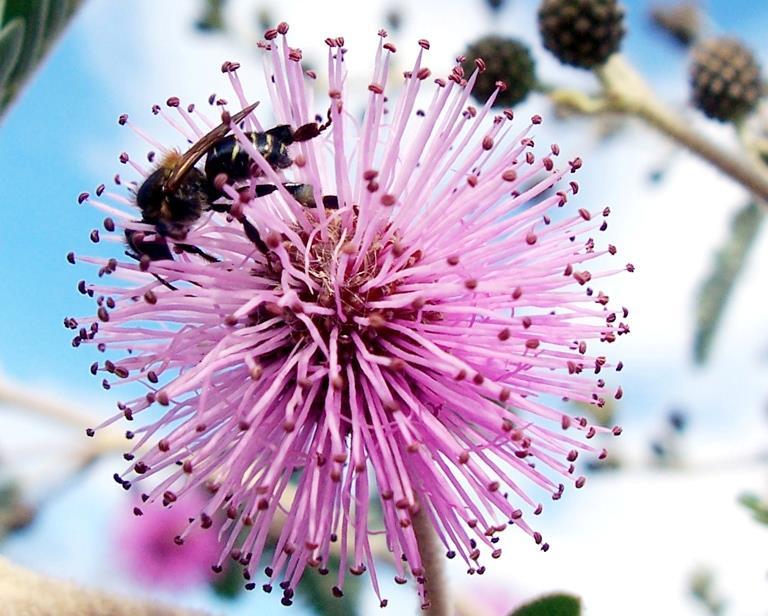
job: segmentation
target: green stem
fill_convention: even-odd
[[[630,114],[641,119],[678,143],[709,162],[725,174],[742,185],[762,201],[764,206],[768,201],[768,174],[750,160],[727,151],[692,128],[690,123],[664,106],[638,73],[624,58],[617,54],[611,58],[607,64],[597,71],[608,97],[610,110]]]
[[[53,398],[40,395],[28,389],[5,380],[0,376],[0,405],[14,407],[33,412],[41,416],[53,419],[79,429],[84,429],[94,423],[94,418],[80,412],[71,405],[64,403]]]
[[[419,512],[411,519],[422,562],[424,582],[425,602],[422,613],[427,616],[449,616],[451,612],[444,576],[443,567],[444,562],[437,537],[428,517],[424,512]]]

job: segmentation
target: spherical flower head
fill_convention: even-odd
[[[197,517],[206,503],[198,490],[189,494],[171,507],[164,508],[158,503],[153,506],[145,506],[141,503],[136,503],[133,509],[133,516],[126,515],[116,530],[116,550],[125,569],[134,578],[146,584],[178,588],[206,582],[211,578],[210,565],[219,555],[219,543],[215,531],[209,532],[197,528],[187,536],[183,544],[177,545],[176,539],[189,524],[189,520]]]
[[[691,90],[694,105],[708,117],[722,122],[739,121],[756,109],[763,90],[761,68],[752,52],[736,39],[724,37],[717,37],[704,40],[697,44],[693,51],[690,72]]]
[[[495,107],[510,107],[524,101],[536,85],[535,63],[528,47],[523,43],[514,39],[492,35],[487,35],[475,41],[469,45],[463,55],[462,67],[466,75],[472,74],[477,66],[480,70],[472,92],[473,98],[483,103],[498,91],[494,99]]]
[[[198,218],[180,228],[134,207],[132,198],[98,191],[80,198],[109,213],[104,227],[117,243],[127,236],[129,259],[78,257],[99,267],[100,280],[78,286],[98,304],[96,318],[65,320],[77,333],[74,344],[93,343],[116,356],[91,367],[107,387],[133,382],[145,385],[147,394],[119,404],[117,419],[145,420],[126,434],[132,441],[128,467],[114,478],[125,487],[140,481],[145,502],[173,505],[205,486],[210,496],[178,541],[222,512],[226,518],[216,571],[229,556],[241,562],[250,589],[262,570],[266,592],[279,583],[287,605],[307,566],[328,574],[331,554],[340,558],[329,585],[336,596],[343,594],[345,573],[369,573],[376,593],[381,594],[370,540],[383,529],[398,584],[412,575],[423,594],[425,575],[416,528],[432,525],[449,558],[460,557],[472,572],[484,572],[486,558],[500,556],[499,534],[513,524],[545,550],[549,547],[532,525],[545,497],[560,499],[567,487],[585,484],[574,464],[580,452],[605,457],[598,434],[619,434],[552,405],[557,397],[598,406],[622,390],[603,378],[610,369],[621,370],[597,348],[628,331],[626,309],[613,310],[599,280],[633,266],[601,266],[617,249],[597,244],[609,211],[572,207],[580,158],[558,163],[559,146],[533,152],[538,115],[515,129],[511,112],[491,113],[498,90],[478,109],[468,102],[479,72],[466,76],[458,64],[446,78],[433,78],[425,63],[429,43],[424,39],[398,94],[388,83],[394,47],[382,30],[362,120],[348,105],[344,39],[328,38],[328,95],[313,101],[309,85],[316,75],[302,72],[300,50],[290,47],[285,23],[265,34],[266,85],[277,126],[260,123],[233,62],[222,66],[235,91],[224,112],[221,122],[173,99],[154,109],[193,143],[227,134],[205,151],[209,185],[196,172],[190,182],[209,191]],[[168,181],[157,195],[168,208],[193,194]],[[139,172],[136,182],[146,190],[155,173],[124,154],[120,158]],[[234,154],[216,174],[219,149],[243,154],[250,163],[236,168]],[[164,150],[123,115],[119,120]]]
[[[610,56],[618,51],[625,33],[624,20],[624,10],[618,0],[542,0],[538,13],[539,28],[544,46],[562,63],[583,69],[592,69],[602,66]]]

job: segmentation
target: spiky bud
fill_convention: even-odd
[[[721,121],[737,121],[755,109],[762,90],[760,67],[751,51],[736,39],[723,37],[704,40],[694,48],[692,64],[690,70],[692,94],[692,99],[695,106],[709,117]]]
[[[464,54],[465,59],[462,65],[465,74],[468,78],[476,68],[476,60],[481,59],[481,70],[472,92],[476,100],[484,102],[499,86],[500,81],[504,84],[494,103],[494,107],[510,107],[522,102],[534,87],[536,80],[534,60],[527,46],[515,39],[492,35],[487,35],[470,44]]]
[[[692,1],[687,1],[676,5],[655,7],[651,12],[650,17],[655,27],[684,47],[689,47],[699,37],[702,26],[702,15],[699,3]]]
[[[539,26],[544,46],[564,64],[589,69],[603,65],[611,55],[619,49],[625,30],[623,22],[624,8],[615,0],[543,0],[538,12]]]

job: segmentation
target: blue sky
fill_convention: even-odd
[[[87,381],[85,352],[69,356],[73,361],[58,361],[72,351],[67,349],[68,333],[59,325],[64,316],[86,306],[73,298],[72,291],[79,274],[63,260],[66,252],[87,247],[88,230],[98,224],[98,218],[84,208],[77,210],[75,196],[110,177],[108,159],[99,170],[91,162],[92,154],[83,152],[100,140],[119,145],[115,119],[122,108],[118,93],[111,91],[102,71],[92,70],[92,64],[104,62],[93,57],[95,50],[84,43],[92,36],[91,27],[102,28],[101,41],[112,41],[104,55],[115,60],[114,72],[123,70],[117,59],[138,53],[131,45],[131,35],[141,27],[136,18],[141,12],[97,0],[84,10],[95,16],[81,14],[0,126],[0,203],[4,204],[4,223],[0,228],[0,251],[5,262],[11,265],[4,274],[4,287],[9,301],[2,307],[7,327],[0,341],[0,364],[7,373],[26,380],[39,374],[42,358],[55,363],[56,378],[69,384]],[[665,79],[683,69],[683,58],[671,45],[652,36],[642,9],[648,3],[635,0],[627,2],[630,34],[624,47],[631,58],[645,70],[655,72]],[[768,20],[768,4],[744,0],[728,1],[711,0],[708,5],[718,31],[736,33],[748,41],[762,45],[763,26]],[[123,86],[143,93],[147,91],[138,79]],[[502,21],[496,26],[509,32],[515,26]],[[111,22],[98,23],[97,17],[109,18]],[[146,0],[135,5],[151,6]],[[419,26],[428,31],[429,24]]]
[[[100,223],[100,216],[75,202],[79,192],[92,189],[118,171],[117,154],[134,143],[115,123],[120,112],[148,115],[148,105],[175,93],[201,97],[222,84],[216,68],[223,59],[245,59],[256,64],[241,32],[231,44],[190,34],[191,3],[159,9],[151,0],[128,3],[91,0],[0,126],[0,199],[4,215],[0,230],[0,258],[4,264],[0,374],[96,406],[93,411],[106,417],[114,401],[88,373],[89,350],[72,350],[62,317],[92,309],[78,295],[74,286],[87,270],[66,264],[65,253],[94,251],[87,234]],[[628,370],[623,422],[636,433],[627,437],[630,451],[641,448],[656,422],[672,404],[684,404],[698,412],[691,455],[730,454],[736,449],[728,438],[740,438],[745,447],[765,441],[765,431],[758,419],[765,365],[757,363],[767,343],[754,335],[758,322],[755,316],[763,278],[753,263],[729,312],[717,358],[706,371],[691,371],[687,365],[692,291],[706,268],[711,250],[720,241],[727,214],[745,198],[740,191],[685,155],[677,155],[667,186],[649,188],[643,175],[668,152],[662,140],[637,129],[602,147],[589,144],[587,124],[578,124],[564,127],[557,140],[593,154],[580,181],[590,199],[612,203],[617,214],[613,224],[639,269],[637,279],[618,285],[631,299],[638,326],[621,351],[634,361],[635,371]],[[123,497],[110,481],[112,460],[53,502],[34,528],[8,545],[10,555],[34,564],[43,550],[50,554],[49,571],[66,568],[83,581],[97,575],[108,547],[109,520]],[[570,515],[598,538],[604,536],[598,524],[611,524],[610,515],[623,516],[619,505],[596,500],[617,493],[655,520],[655,509],[671,501],[681,512],[671,520],[657,519],[654,532],[677,534],[680,545],[696,551],[696,535],[679,531],[690,511],[680,499],[709,508],[747,534],[751,527],[733,506],[696,499],[708,491],[726,500],[745,487],[761,488],[761,474],[750,468],[737,477],[714,473],[711,481],[638,473],[634,497],[609,480],[596,480],[592,495],[606,517],[589,518],[581,507],[594,512],[587,499],[576,501],[551,521],[565,554],[579,554],[585,547],[566,532]],[[535,41],[529,1],[510,0],[511,7],[493,24],[478,0],[471,20],[465,20],[468,1],[440,2],[429,0],[414,6],[399,39],[411,42],[423,34],[439,40],[448,62],[466,40],[490,27]],[[627,1],[630,35],[624,49],[652,81],[663,85],[666,96],[681,103],[685,100],[685,58],[670,44],[652,36],[644,17],[645,1]],[[316,16],[307,2],[281,3],[298,36],[322,40],[328,27],[347,33],[359,21],[372,31],[348,34],[373,39],[377,14],[383,16],[388,2],[369,2],[364,9],[349,3],[326,3]],[[754,46],[766,66],[768,55],[764,34],[768,20],[768,2],[709,0],[713,31],[738,34]],[[532,554],[530,576],[520,575],[513,586],[523,594],[549,588],[546,584],[567,585],[570,578],[553,557],[545,562]],[[681,598],[684,561],[661,593],[681,613],[691,606]],[[552,70],[569,81],[590,84],[589,79],[542,56],[542,70]],[[257,596],[239,606],[247,614],[257,605],[275,606]],[[712,537],[724,559],[737,557],[724,540]],[[604,615],[608,604],[591,595],[594,616]],[[735,574],[724,573],[727,587],[742,592]],[[727,130],[707,126],[714,138],[733,139]],[[103,577],[116,574],[109,566],[98,582],[110,586],[121,585]],[[625,549],[642,553],[643,534]],[[588,592],[590,581],[587,577],[572,588]],[[204,604],[205,595],[189,595],[193,603]],[[253,6],[244,0],[232,0],[235,7]],[[757,545],[768,547],[753,535],[743,534]],[[527,550],[529,546],[513,542],[513,551]],[[755,254],[766,256],[765,240]],[[525,110],[543,103],[534,99]],[[211,76],[215,87],[199,76]]]

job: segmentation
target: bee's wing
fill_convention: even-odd
[[[182,156],[163,186],[163,189],[166,194],[171,194],[177,190],[183,179],[195,165],[215,143],[227,135],[230,130],[230,124],[223,123],[213,129],[190,147]],[[231,117],[231,122],[236,124],[242,121],[259,105],[259,101],[250,105]]]

